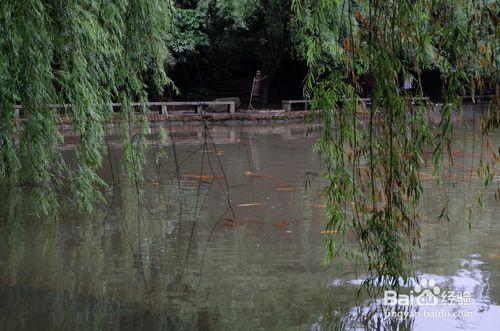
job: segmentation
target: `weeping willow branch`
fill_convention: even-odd
[[[324,130],[315,147],[325,165],[327,208],[327,229],[331,234],[326,239],[327,259],[331,260],[342,251],[357,261],[361,261],[369,275],[365,285],[381,284],[398,287],[400,278],[406,283],[413,274],[412,261],[415,248],[420,246],[420,214],[417,210],[422,194],[422,181],[420,174],[425,164],[425,151],[431,148],[435,176],[439,175],[441,162],[446,154],[451,156],[451,144],[453,137],[452,113],[461,109],[461,98],[467,85],[473,92],[482,90],[485,84],[498,84],[498,61],[495,55],[498,51],[497,7],[493,1],[472,2],[468,1],[426,0],[381,1],[327,0],[308,1],[296,0],[291,3],[296,16],[294,23],[298,28],[297,51],[306,59],[309,69],[305,90],[313,99],[313,107],[323,110],[321,114]],[[421,72],[426,69],[440,70],[444,81],[443,104],[437,129],[427,119],[427,109],[422,100]],[[371,105],[367,111],[360,99],[362,80],[367,77],[374,83],[370,96]],[[346,236],[358,243],[359,251],[351,251],[343,244]],[[490,116],[491,129],[495,130],[499,125],[494,116]],[[412,89],[402,89],[407,81],[417,85]]]
[[[7,0],[0,3],[0,175],[15,183],[20,182],[40,189],[40,210],[43,215],[57,208],[59,200],[57,194],[70,183],[71,196],[76,206],[82,210],[91,211],[97,201],[103,201],[101,189],[105,184],[96,172],[101,167],[105,132],[111,108],[104,106],[118,100],[124,104],[123,115],[126,126],[124,133],[124,168],[134,179],[140,179],[144,155],[143,137],[146,133],[145,108],[141,109],[141,115],[137,117],[129,105],[132,100],[145,100],[149,87],[161,92],[165,85],[171,84],[165,72],[165,66],[174,62],[164,40],[172,30],[171,3],[167,0],[64,1],[50,2],[38,0],[19,1]],[[72,103],[72,128],[78,139],[76,151],[76,166],[68,167],[57,148],[57,144],[63,140],[56,126],[58,115],[47,106],[52,103]],[[14,117],[14,105],[22,105],[22,114],[26,119],[22,125],[17,124]],[[133,147],[131,131],[139,130]],[[152,82],[150,87],[145,82]]]

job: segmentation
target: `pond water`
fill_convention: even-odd
[[[423,330],[454,329],[499,330],[500,325],[500,206],[494,196],[500,182],[496,175],[491,188],[482,188],[480,178],[470,173],[482,151],[487,158],[486,139],[474,135],[471,127],[457,130],[454,145],[454,167],[445,167],[445,183],[441,188],[431,178],[431,168],[424,175],[425,195],[422,204],[422,246],[414,260],[418,278],[432,280],[441,291],[471,292],[470,303],[433,306],[411,306],[399,311],[414,314],[401,318],[386,315],[392,310],[382,306],[380,297],[375,300],[357,294],[364,277],[350,261],[341,257],[325,266],[323,181],[314,177],[305,189],[306,172],[321,172],[316,154],[311,150],[320,126],[309,124],[256,125],[172,127],[172,138],[165,141],[151,140],[142,188],[126,182],[119,168],[119,143],[111,136],[111,157],[101,175],[112,185],[104,192],[109,203],[90,216],[83,216],[67,211],[60,220],[41,219],[31,214],[27,204],[29,193],[22,190],[0,192],[0,330],[64,329],[247,330],[309,330],[391,328]],[[477,191],[483,191],[484,210],[475,209],[472,231],[467,228],[466,205],[475,203]],[[448,201],[451,220],[437,220],[444,201]],[[498,150],[500,138],[495,135],[490,143]],[[440,312],[447,317],[422,316],[433,312]],[[70,146],[64,154],[69,160],[74,156]]]

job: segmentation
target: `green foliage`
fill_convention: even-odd
[[[145,99],[146,81],[151,81],[159,91],[170,82],[165,72],[165,65],[173,61],[165,41],[172,28],[171,7],[169,1],[151,0],[77,1],[64,1],[50,2],[35,0],[20,1],[7,0],[0,3],[0,173],[7,178],[18,178],[21,182],[41,190],[41,205],[56,203],[56,193],[68,179],[77,205],[84,210],[92,210],[94,202],[102,198],[99,188],[105,184],[96,173],[102,162],[102,150],[111,101],[119,101],[130,105],[130,100]],[[78,139],[76,167],[67,168],[56,145],[63,140],[57,129],[58,115],[47,105],[56,103],[72,103],[72,127]],[[123,119],[126,123],[124,150],[136,150],[131,144],[132,129],[139,127],[138,138],[144,134],[142,120],[137,121],[129,105],[123,108]],[[140,150],[126,154],[125,164],[133,163],[138,171],[143,160]],[[23,105],[21,111],[27,120],[18,126],[13,117],[15,104]]]
[[[215,3],[216,8],[218,9],[219,15],[226,20],[229,20],[233,22],[233,28],[247,28],[252,20],[252,18],[256,13],[262,6],[261,0],[216,0]]]
[[[177,55],[182,58],[177,60],[182,60],[184,56],[197,52],[197,49],[201,46],[207,46],[209,41],[207,34],[203,31],[206,27],[206,21],[207,10],[206,6],[198,6],[193,9],[188,8],[174,7],[175,26],[171,34],[167,35],[167,45]]]
[[[497,8],[493,1],[478,2],[437,0],[397,1],[383,1],[325,0],[309,1],[295,0],[292,7],[296,15],[293,25],[298,29],[295,40],[297,51],[307,61],[309,72],[306,82],[306,92],[313,97],[313,107],[324,110],[321,114],[324,126],[323,136],[315,146],[325,165],[324,177],[328,180],[327,193],[327,230],[337,230],[340,235],[330,235],[326,240],[329,261],[346,247],[342,244],[349,236],[357,242],[361,252],[345,252],[362,262],[370,276],[365,284],[383,283],[390,286],[398,286],[400,276],[406,283],[412,275],[412,257],[415,247],[420,246],[420,232],[418,206],[422,193],[420,173],[425,163],[425,151],[432,148],[432,159],[437,174],[444,154],[449,151],[453,133],[452,112],[461,108],[460,99],[466,85],[470,85],[473,90],[483,87],[485,78],[497,85],[498,65],[495,55],[498,51],[496,19]],[[439,69],[444,80],[443,103],[438,129],[434,130],[427,118],[425,105],[412,102],[411,97],[423,97],[420,79],[421,70],[429,68]],[[369,110],[365,108],[358,96],[363,74],[372,77],[375,83]],[[416,76],[416,95],[401,89],[404,77]],[[440,217],[448,217],[445,207]]]

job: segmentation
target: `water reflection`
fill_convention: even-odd
[[[475,216],[473,231],[468,233],[464,212],[468,194],[479,188],[480,178],[468,177],[473,157],[466,153],[455,155],[455,168],[447,167],[445,185],[441,189],[430,179],[425,181],[426,196],[421,209],[427,215],[421,223],[423,246],[415,258],[419,277],[433,278],[442,289],[471,290],[473,302],[465,309],[475,312],[471,318],[385,318],[388,308],[382,306],[380,297],[376,300],[357,295],[362,277],[351,262],[340,257],[331,267],[323,264],[324,250],[323,183],[316,178],[308,190],[304,189],[304,174],[308,171],[319,171],[317,159],[312,149],[317,126],[294,124],[290,125],[172,127],[170,140],[158,141],[152,134],[144,184],[138,191],[120,175],[119,138],[110,135],[111,166],[104,169],[102,175],[113,186],[105,192],[109,204],[91,216],[80,216],[68,210],[60,221],[43,220],[29,212],[30,192],[22,189],[2,190],[0,245],[0,329],[67,329],[72,327],[90,329],[142,329],[261,330],[364,328],[430,329],[438,326],[448,330],[459,327],[488,329],[496,324],[500,298],[500,259],[498,254],[500,226],[496,221],[500,208],[494,200],[494,188],[483,191],[486,208]],[[442,199],[449,200],[451,222],[437,221]],[[473,135],[465,132],[454,146],[468,151],[472,145]],[[422,307],[398,307],[398,311],[414,312]],[[493,144],[499,145],[499,137],[494,137]],[[311,129],[314,133],[305,138],[305,133]],[[65,157],[73,157],[70,148]],[[438,308],[452,311],[457,307]]]
[[[481,254],[473,254],[467,259],[459,260],[460,268],[454,275],[446,276],[436,274],[420,273],[416,279],[412,279],[405,289],[400,290],[398,294],[418,296],[420,291],[415,291],[416,286],[421,286],[423,280],[432,280],[434,287],[439,289],[436,304],[419,304],[416,299],[410,304],[387,305],[382,297],[366,299],[359,305],[352,308],[346,313],[336,311],[332,313],[333,318],[325,319],[322,315],[312,329],[330,328],[340,325],[349,329],[412,329],[415,325],[419,328],[428,330],[441,328],[448,329],[466,329],[495,330],[498,325],[497,315],[500,311],[500,307],[490,296],[491,273],[479,269],[485,262],[479,260]],[[357,279],[343,280],[335,278],[330,281],[331,288],[343,286],[351,286],[357,289],[365,279]],[[463,294],[470,294],[470,299],[464,300]]]

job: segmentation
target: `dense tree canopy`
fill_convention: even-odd
[[[175,42],[182,44],[183,48],[177,47],[173,49],[190,50],[179,54],[178,60],[189,63],[194,63],[195,69],[193,73],[199,79],[208,73],[197,72],[201,68],[217,68],[223,77],[225,71],[235,70],[242,71],[250,71],[248,75],[253,75],[256,69],[262,70],[267,78],[264,82],[263,103],[267,103],[269,88],[273,81],[274,76],[284,59],[291,54],[293,28],[291,24],[291,4],[289,0],[256,1],[199,0],[201,1],[176,1],[175,10],[179,18],[177,24],[182,34],[182,40]],[[245,61],[255,63],[256,67],[251,68],[242,65]],[[184,66],[184,62],[179,65]],[[185,90],[180,91],[185,94]]]

